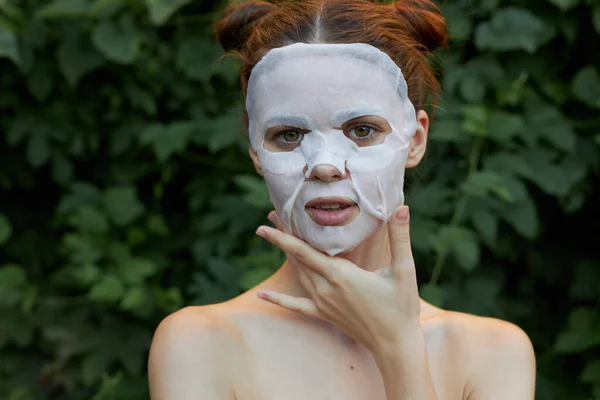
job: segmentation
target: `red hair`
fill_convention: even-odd
[[[417,110],[422,108],[429,89],[436,95],[439,89],[439,85],[426,56],[434,50],[447,44],[447,25],[438,8],[431,0],[401,0],[388,5],[369,0],[274,0],[270,2],[254,0],[231,5],[226,8],[223,16],[215,25],[216,36],[225,51],[231,51],[239,57],[243,63],[240,69],[242,88],[245,95],[249,77],[253,68],[269,50],[298,42],[307,43],[367,43],[388,54],[402,70],[407,82],[409,98]]]

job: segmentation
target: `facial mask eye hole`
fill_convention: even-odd
[[[263,145],[266,150],[273,152],[285,152],[292,151],[300,145],[304,137],[307,132],[298,128],[284,127],[279,128],[274,128],[267,131]]]
[[[391,133],[392,129],[388,122],[382,117],[373,115],[358,118],[348,122],[342,126],[344,133],[348,138],[356,143],[360,147],[377,145],[383,143],[387,135]]]
[[[279,138],[285,142],[293,143],[298,142],[300,142],[303,138],[304,134],[294,131],[285,131],[280,134]]]
[[[374,129],[370,127],[365,125],[362,125],[355,128],[353,128],[352,131],[355,137],[363,139],[366,138],[374,132]]]

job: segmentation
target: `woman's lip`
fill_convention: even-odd
[[[323,226],[341,226],[346,225],[353,221],[358,215],[360,211],[357,205],[355,203],[348,207],[336,209],[323,209],[307,206],[305,209],[310,218],[316,223]],[[325,204],[331,204],[330,202]]]
[[[356,205],[356,202],[348,198],[344,197],[321,197],[310,200],[304,207],[313,207],[317,206],[335,204],[339,204],[343,206],[349,206]]]

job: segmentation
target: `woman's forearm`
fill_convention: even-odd
[[[386,345],[372,352],[383,378],[387,400],[438,400],[429,368],[425,343],[421,330],[419,329],[413,333],[404,337],[393,343]]]

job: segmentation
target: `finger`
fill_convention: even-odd
[[[270,242],[282,249],[287,255],[326,278],[328,280],[333,282],[339,274],[341,265],[335,259],[324,254],[316,250],[305,242],[295,237],[266,226],[262,226],[257,229],[256,233]]]
[[[319,313],[315,303],[311,299],[295,297],[288,295],[272,291],[260,291],[256,293],[258,298],[292,311],[299,312],[310,317],[317,318]]]
[[[272,211],[268,214],[268,218],[270,222],[272,222],[275,227],[279,230],[283,232],[285,232],[285,228],[282,220],[279,216],[276,211]]]
[[[389,230],[392,258],[391,270],[393,278],[406,278],[408,273],[409,276],[415,275],[415,269],[410,242],[409,215],[409,210],[408,206],[402,205],[396,209],[389,223]]]

